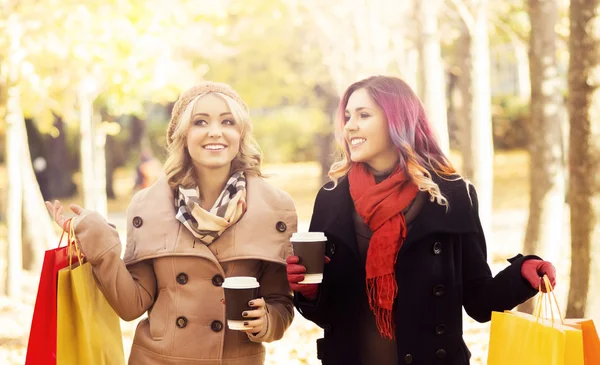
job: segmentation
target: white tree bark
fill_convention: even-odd
[[[21,165],[21,155],[24,148],[21,144],[22,136],[25,132],[25,123],[21,105],[20,90],[18,86],[19,68],[21,56],[20,52],[20,42],[23,31],[17,16],[12,15],[7,22],[7,34],[9,38],[9,45],[5,76],[6,96],[6,150],[8,185],[7,214],[8,238],[7,242],[6,281],[4,287],[4,294],[16,298],[20,296],[20,286],[22,270],[22,209],[23,195]]]
[[[105,142],[106,138],[105,134],[96,123],[93,111],[93,103],[97,94],[96,84],[92,78],[87,78],[81,82],[79,89],[78,99],[80,110],[80,127],[81,139],[80,143],[81,155],[81,184],[83,191],[84,205],[87,209],[94,210],[98,212],[105,217],[107,216],[106,182],[105,171]]]
[[[474,0],[472,6],[471,13],[466,5],[458,0],[453,0],[467,27],[470,37],[470,53],[471,67],[470,71],[471,93],[470,127],[468,131],[470,138],[469,157],[473,162],[471,179],[478,192],[479,204],[479,213],[483,230],[487,233],[488,239],[491,235],[491,228],[493,192],[493,171],[494,155],[491,110],[491,96],[490,63],[487,12],[487,0]]]
[[[420,30],[420,43],[421,59],[420,66],[422,98],[427,113],[428,119],[437,137],[439,145],[444,153],[449,156],[449,143],[446,98],[446,88],[444,64],[441,55],[441,48],[438,27],[438,12],[441,4],[440,0],[431,0],[426,3],[421,1],[417,2]]]
[[[7,175],[9,180],[8,189],[7,212],[7,219],[8,231],[6,273],[5,294],[14,298],[18,298],[21,292],[20,286],[22,271],[22,214],[23,192],[21,168],[21,155],[24,148],[21,144],[22,136],[25,132],[23,115],[20,103],[20,90],[18,86],[10,85],[7,91],[7,110],[6,119],[7,125],[6,138]]]

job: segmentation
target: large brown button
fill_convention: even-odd
[[[280,232],[285,232],[287,228],[287,225],[282,221],[278,221],[276,224],[276,229]]]
[[[221,286],[223,284],[224,280],[223,276],[222,276],[218,274],[212,278],[212,284],[215,286]]]
[[[137,216],[135,217],[134,217],[132,222],[134,227],[136,228],[140,228],[143,224],[143,221],[141,217]]]
[[[445,324],[440,324],[436,326],[435,331],[436,335],[441,335],[445,333],[446,329],[447,328]]]
[[[188,281],[188,275],[185,273],[179,273],[176,278],[176,281],[181,285],[185,285]]]
[[[187,318],[183,316],[177,317],[176,324],[178,328],[183,328],[187,326],[187,322],[188,322]]]
[[[446,350],[442,349],[440,349],[436,351],[436,357],[439,359],[444,359],[446,356],[447,355]]]
[[[405,364],[412,364],[413,360],[413,356],[410,354],[408,354],[404,356],[404,360]]]
[[[220,321],[216,320],[211,323],[211,330],[213,330],[215,332],[220,332],[223,328],[223,323]]]
[[[445,292],[445,287],[442,285],[437,285],[433,287],[433,295],[438,297],[442,296]]]
[[[433,252],[436,256],[437,255],[441,254],[442,250],[442,244],[439,242],[435,242],[433,246]]]

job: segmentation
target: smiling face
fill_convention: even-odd
[[[370,168],[376,172],[387,172],[393,169],[397,163],[399,158],[397,149],[393,143],[390,136],[387,118],[382,108],[371,98],[366,89],[362,88],[353,92],[349,98],[345,112],[344,138],[349,147],[350,157],[353,162],[360,162],[368,164]]]
[[[226,101],[216,94],[208,94],[198,99],[192,110],[190,124],[187,132],[186,145],[196,171],[222,169],[230,170],[232,162],[239,152],[242,130],[242,124],[236,121]]]

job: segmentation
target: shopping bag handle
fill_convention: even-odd
[[[552,286],[549,279],[547,275],[542,276],[547,293],[542,292],[541,281],[538,288],[540,296],[539,296],[535,312],[535,315],[538,321],[542,318],[542,307],[546,313],[548,308],[550,308],[550,312],[552,323],[554,323],[554,313],[553,304],[555,304],[558,316],[562,324],[564,324],[563,317],[557,300]],[[543,305],[544,301],[548,303],[546,306]],[[545,317],[547,318],[547,313]]]
[[[76,237],[74,229],[74,221],[77,217],[72,217],[74,218],[69,219],[68,245],[69,268],[72,268],[73,262],[72,264],[74,254],[76,254],[80,264],[83,263],[83,255],[76,241]]]
[[[70,233],[70,227],[71,219],[73,218],[70,218],[64,221],[62,228],[62,232],[57,247],[60,248],[64,237],[65,233],[67,233],[67,241],[69,242],[71,238]]]

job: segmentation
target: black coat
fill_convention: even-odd
[[[519,255],[509,260],[509,266],[493,278],[486,260],[486,243],[479,218],[476,191],[471,185],[468,189],[464,181],[448,181],[437,178],[434,179],[449,202],[449,209],[427,199],[415,220],[399,253],[395,270],[398,287],[398,293],[394,306],[398,360],[399,364],[429,365],[433,364],[464,365],[469,363],[470,354],[462,338],[462,306],[471,317],[480,322],[490,321],[491,312],[511,309],[538,293],[521,275],[520,270],[524,260],[537,257]],[[370,365],[361,363],[355,322],[361,309],[368,305],[365,287],[365,268],[359,254],[352,217],[353,205],[349,191],[348,179],[344,178],[334,190],[321,189],[317,196],[309,231],[323,231],[328,238],[326,253],[332,261],[325,265],[323,281],[316,301],[308,301],[300,293],[295,293],[295,304],[301,314],[324,329],[324,338],[317,341],[317,352],[324,365]]]

